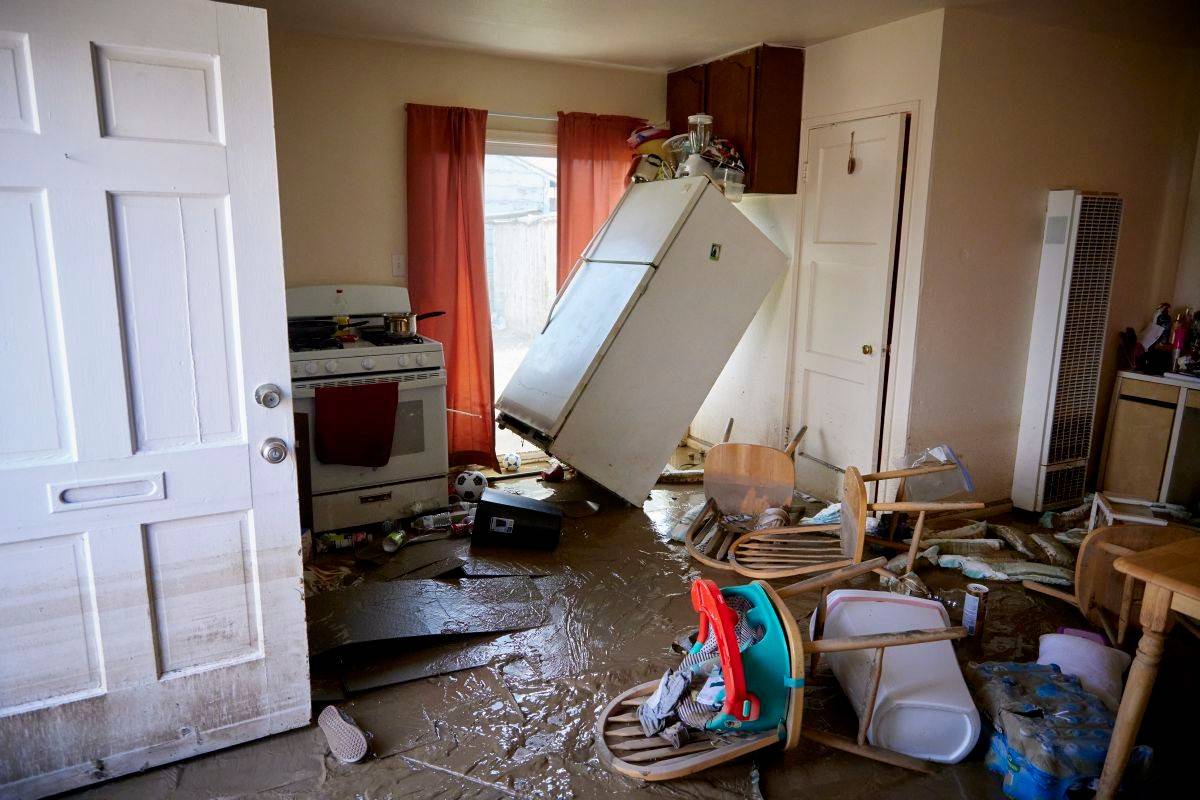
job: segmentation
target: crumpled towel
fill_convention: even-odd
[[[1074,581],[1074,571],[1066,568],[1024,561],[995,561],[991,562],[967,556],[948,554],[938,555],[938,567],[959,569],[965,576],[977,580],[1021,581],[1025,580],[1058,585],[1072,585]]]

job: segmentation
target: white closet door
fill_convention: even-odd
[[[798,486],[832,497],[840,488],[840,476],[810,459],[814,458],[839,468],[854,466],[865,472],[875,470],[879,449],[887,358],[886,349],[895,262],[905,131],[905,114],[892,114],[817,128],[809,136],[799,259],[797,324],[794,332],[795,376],[790,413],[791,431],[807,424],[802,457],[797,462]],[[854,170],[847,169],[853,154]]]

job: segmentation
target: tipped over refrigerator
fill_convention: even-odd
[[[592,240],[553,306],[546,324],[496,403],[498,422],[633,504],[643,503],[762,302],[787,265],[786,256],[704,176],[632,185]],[[763,375],[763,381],[779,380],[779,376]]]

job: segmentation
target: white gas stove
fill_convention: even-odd
[[[390,461],[383,467],[363,467],[321,463],[310,445],[314,533],[410,516],[447,505],[447,446],[444,354],[440,343],[421,336],[393,337],[384,330],[383,314],[410,312],[407,289],[393,286],[333,285],[287,289],[287,299],[292,386],[295,413],[307,415],[310,443],[316,440],[315,396],[320,387],[395,383],[399,394]],[[337,290],[341,288],[344,306],[361,338],[354,342],[334,339]]]

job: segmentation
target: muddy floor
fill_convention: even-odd
[[[643,508],[630,508],[581,479],[552,487],[557,501],[592,499],[601,505],[597,514],[565,521],[562,544],[555,552],[472,553],[465,541],[438,545],[482,573],[511,571],[531,574],[548,607],[547,623],[530,631],[465,639],[462,646],[486,650],[486,665],[353,695],[341,706],[373,735],[374,758],[358,765],[342,765],[328,754],[323,734],[313,726],[76,792],[73,797],[170,800],[253,797],[282,799],[379,800],[406,798],[597,798],[639,795],[667,798],[1001,798],[1000,783],[982,764],[988,731],[966,761],[924,776],[804,742],[790,752],[765,751],[687,779],[649,786],[611,773],[600,764],[593,745],[595,716],[608,700],[627,687],[655,678],[679,660],[670,643],[697,626],[689,600],[690,582],[703,575],[722,585],[739,582],[729,574],[699,569],[668,533],[688,504],[702,497],[698,485],[656,489]],[[1059,601],[1025,592],[1019,585],[993,583],[986,638],[981,646],[958,645],[960,660],[1036,660],[1039,635],[1063,626],[1085,626],[1077,612]],[[1144,730],[1158,748],[1155,760],[1156,784],[1169,787],[1181,775],[1188,738],[1169,734],[1172,719],[1185,712],[1194,720],[1196,644],[1183,632],[1172,636]],[[811,678],[805,697],[804,725],[846,733],[855,731],[855,716],[831,674],[824,668]],[[965,586],[965,578],[923,564],[919,574],[934,591]],[[528,479],[507,485],[535,496],[541,485]],[[801,598],[792,609],[806,616],[816,598]],[[863,588],[877,588],[870,575],[856,582]]]

